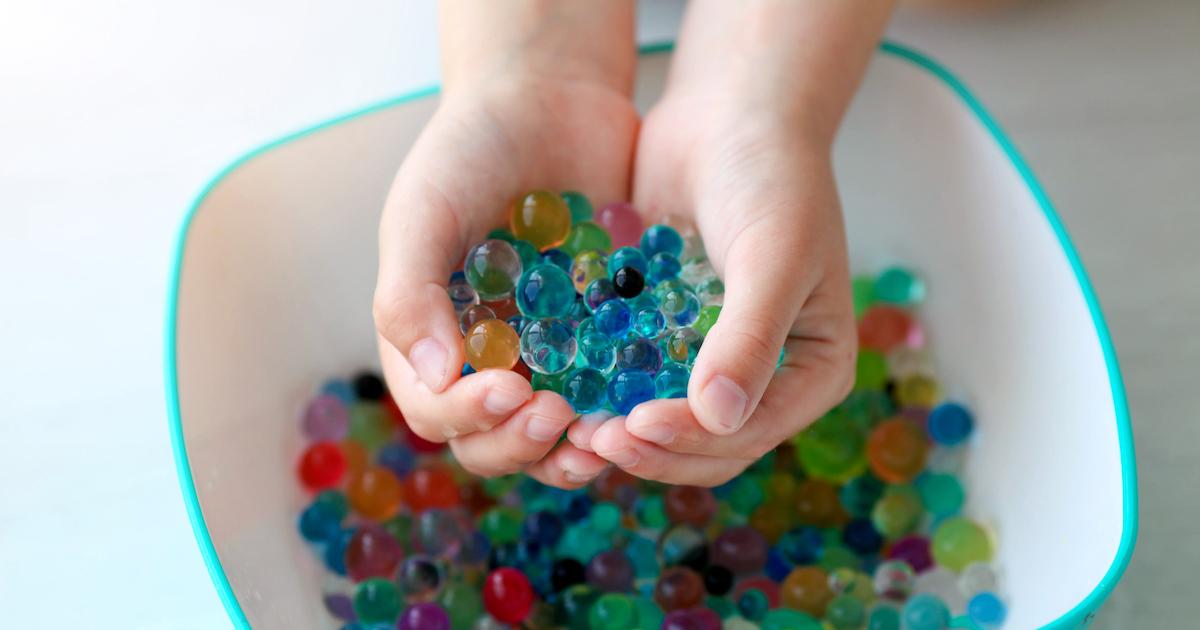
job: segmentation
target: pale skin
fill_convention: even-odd
[[[397,174],[379,229],[381,261],[374,309],[385,376],[412,430],[426,439],[447,442],[466,469],[487,476],[523,471],[550,485],[577,488],[612,464],[640,477],[678,484],[715,485],[726,481],[840,401],[852,385],[856,343],[844,233],[830,158],[832,140],[892,10],[888,0],[754,0],[747,2],[692,0],[681,32],[664,96],[642,120],[630,102],[635,60],[631,0],[580,2],[443,0],[441,19],[445,88],[442,103]],[[519,194],[536,188],[581,190],[598,204],[628,199],[649,219],[676,214],[694,221],[726,289],[725,306],[696,359],[687,398],[644,403],[625,417],[576,422],[570,406],[557,394],[535,391],[515,372],[489,370],[459,378],[463,357],[458,325],[444,286],[469,246],[506,221],[509,203]],[[783,367],[775,368],[780,346],[788,350]]]

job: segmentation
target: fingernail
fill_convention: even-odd
[[[486,394],[483,403],[484,408],[491,414],[500,415],[506,415],[514,411],[526,402],[529,397],[500,387],[491,387]]]
[[[676,435],[675,431],[665,424],[655,423],[647,426],[638,428],[630,427],[629,430],[637,437],[661,445],[666,445],[670,443],[675,439]]]
[[[413,345],[409,353],[409,360],[418,376],[429,389],[437,392],[445,376],[445,365],[447,358],[447,351],[443,344],[432,337],[420,340]]]
[[[582,473],[564,467],[563,471],[563,475],[566,480],[572,483],[585,483],[596,477],[599,473]]]
[[[562,432],[562,423],[552,418],[537,415],[533,415],[528,420],[526,426],[526,433],[529,438],[539,442],[545,442],[556,438]]]
[[[640,455],[636,450],[630,449],[624,449],[610,454],[601,454],[601,456],[613,463],[621,467],[630,467],[636,465],[640,460]]]
[[[719,425],[731,431],[736,430],[742,426],[746,409],[748,404],[748,397],[744,391],[729,378],[719,375],[712,378],[701,392],[700,401],[707,411],[710,418],[715,419]]]

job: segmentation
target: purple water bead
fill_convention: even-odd
[[[721,618],[716,612],[708,608],[695,608],[693,609],[681,609],[672,611],[666,615],[661,626],[662,630],[720,630],[722,626]]]
[[[887,557],[894,560],[899,560],[908,564],[915,572],[920,573],[930,569],[933,565],[933,560],[928,539],[918,535],[912,535],[900,539],[893,543],[888,552]]]
[[[311,441],[340,441],[346,437],[348,430],[348,410],[346,404],[336,395],[327,393],[319,396],[310,402],[305,411],[302,422],[304,435]]]
[[[766,563],[769,547],[769,543],[761,533],[752,527],[741,526],[727,529],[714,540],[711,550],[711,562],[727,568],[737,575],[746,575],[761,571]]]
[[[450,630],[451,626],[449,615],[442,607],[435,603],[427,602],[411,606],[401,615],[397,625],[398,630]]]
[[[326,610],[334,617],[342,621],[350,622],[354,622],[357,618],[353,610],[353,605],[352,600],[349,595],[340,593],[325,593],[323,600]]]
[[[632,589],[634,570],[631,562],[623,550],[619,549],[611,549],[598,554],[588,563],[586,573],[588,582],[599,591],[606,592],[626,592]]]

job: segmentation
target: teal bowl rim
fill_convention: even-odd
[[[1105,360],[1116,416],[1122,474],[1123,519],[1121,540],[1111,565],[1095,588],[1077,605],[1044,627],[1055,629],[1082,627],[1089,624],[1120,579],[1131,558],[1139,527],[1136,464],[1129,410],[1116,353],[1095,292],[1077,252],[1058,214],[1030,168],[1000,126],[963,82],[938,62],[912,48],[886,40],[880,47],[881,52],[909,62],[927,71],[950,88],[974,114],[1008,158],[1036,200],[1069,262],[1085,299]],[[221,601],[235,627],[247,629],[250,625],[225,573],[202,514],[184,441],[179,403],[176,358],[176,326],[180,279],[189,229],[196,212],[214,188],[232,172],[259,155],[309,135],[390,107],[437,94],[440,88],[436,84],[379,102],[292,133],[246,153],[218,172],[201,190],[186,212],[177,235],[168,284],[164,350],[165,389],[171,443],[186,510],[203,559]],[[646,55],[667,52],[673,49],[673,41],[642,46],[639,54]]]

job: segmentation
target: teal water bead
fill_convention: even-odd
[[[607,380],[601,372],[592,368],[575,369],[567,376],[562,385],[562,395],[577,413],[582,414],[593,412],[603,407],[607,397]]]
[[[882,272],[875,280],[872,287],[872,295],[880,301],[903,305],[910,305],[919,303],[924,299],[926,291],[924,282],[910,270],[899,267],[891,267]]]
[[[588,612],[588,622],[591,630],[628,630],[637,626],[637,610],[631,597],[621,593],[606,593],[598,598],[591,606]]]
[[[633,313],[629,305],[622,300],[610,300],[600,305],[593,314],[593,321],[598,332],[612,339],[621,339],[632,329],[633,321]]]
[[[634,316],[634,322],[633,326],[634,332],[640,336],[651,339],[656,339],[665,329],[665,319],[656,306],[638,309]]]
[[[737,607],[740,614],[747,619],[751,621],[758,621],[762,619],[768,611],[770,604],[768,597],[763,591],[757,588],[748,588],[737,598]]]
[[[928,593],[919,593],[906,600],[902,612],[903,625],[909,630],[943,630],[948,626],[950,619],[950,612],[945,603],[935,596]]]
[[[870,515],[875,504],[883,495],[885,488],[885,483],[868,473],[850,480],[843,485],[839,492],[839,501],[844,509],[853,517],[864,517]]]
[[[556,318],[537,319],[528,325],[521,336],[521,356],[527,366],[534,372],[550,375],[562,373],[569,369],[574,363],[578,348],[577,341],[573,330],[566,321]]]
[[[518,254],[525,268],[528,269],[541,262],[541,257],[537,247],[528,241],[519,239],[515,239],[510,243],[514,249]]]
[[[516,286],[516,302],[522,314],[535,319],[563,317],[570,314],[575,303],[576,293],[570,276],[558,267],[550,264],[538,264],[527,270],[521,277]]]
[[[481,299],[490,301],[504,298],[511,295],[522,275],[524,263],[518,253],[510,243],[497,239],[490,239],[477,244],[469,250],[464,261],[464,273],[467,283],[474,289]]]
[[[564,191],[559,194],[566,204],[570,212],[572,225],[574,224],[592,219],[594,212],[594,208],[589,199],[581,193],[576,191]]]
[[[359,620],[366,623],[381,622],[391,623],[395,621],[403,605],[403,601],[397,585],[389,579],[383,578],[370,578],[358,584],[353,599],[353,609]]]
[[[778,608],[768,611],[763,617],[760,624],[761,630],[822,630],[822,624],[805,612],[787,608]]]
[[[666,252],[660,252],[649,259],[648,264],[648,269],[646,273],[646,279],[649,284],[654,285],[661,281],[678,277],[681,270],[681,265],[676,257]]]
[[[670,524],[665,509],[665,503],[662,495],[645,495],[637,499],[634,509],[638,524],[646,528],[659,529]]]
[[[620,269],[624,267],[631,267],[636,269],[644,275],[648,270],[648,259],[639,249],[632,247],[622,247],[617,249],[608,257],[607,268],[608,274],[610,278]]]
[[[592,328],[581,336],[577,334],[578,342],[578,352],[576,362],[580,367],[589,367],[605,373],[612,369],[616,361],[616,349],[611,339]]]
[[[617,413],[621,415],[627,415],[638,404],[655,399],[655,388],[652,376],[648,373],[639,369],[625,369],[617,372],[608,382],[608,394],[609,402]]]
[[[488,232],[488,234],[484,237],[487,239],[496,239],[511,243],[517,238],[509,230],[502,228],[497,228]]]
[[[586,288],[582,295],[583,301],[587,308],[589,313],[594,313],[596,309],[609,300],[613,300],[619,298],[611,280],[607,278],[599,278],[591,282]]]
[[[656,397],[661,399],[678,398],[685,398],[687,394],[688,384],[690,377],[690,369],[685,365],[674,362],[667,362],[655,376],[654,380]]]
[[[605,501],[597,503],[593,506],[592,510],[588,517],[588,525],[594,532],[602,534],[609,534],[614,532],[620,527],[621,515],[621,509],[614,503]]]
[[[1007,615],[1007,609],[1003,601],[994,592],[981,592],[972,597],[967,604],[967,613],[972,620],[986,628],[996,628],[1002,625]]]
[[[665,615],[661,608],[652,598],[645,596],[640,596],[635,598],[635,606],[637,613],[637,627],[642,630],[655,630],[662,626]]]
[[[836,630],[856,630],[864,624],[867,617],[865,605],[861,600],[849,594],[842,594],[833,598],[828,604],[826,609],[825,618]]]
[[[959,512],[965,499],[965,491],[956,476],[948,473],[926,472],[917,478],[915,485],[925,509],[936,518],[951,516]]]
[[[659,253],[667,253],[674,257],[678,257],[683,251],[683,239],[675,229],[667,225],[657,224],[649,227],[644,231],[640,240],[640,248],[645,256],[649,258]]]
[[[703,305],[695,293],[686,288],[674,288],[666,291],[661,298],[660,307],[665,319],[668,328],[679,328],[688,326],[695,322]]]
[[[663,356],[658,346],[652,341],[642,337],[635,336],[617,346],[615,363],[618,370],[625,370],[636,369],[644,371],[651,375],[655,375],[663,365]]]
[[[901,616],[899,611],[893,606],[886,604],[877,604],[871,610],[867,622],[866,630],[901,630]]]
[[[557,248],[551,248],[540,254],[539,263],[551,264],[560,268],[565,272],[570,273],[573,265],[573,256],[569,255],[561,249]]]

